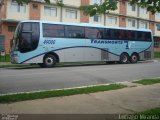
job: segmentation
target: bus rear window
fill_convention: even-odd
[[[43,37],[59,37],[57,38],[62,37],[64,37],[64,26],[63,25],[59,25],[47,24],[43,24]]]

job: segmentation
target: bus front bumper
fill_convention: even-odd
[[[19,63],[18,60],[18,54],[13,52],[11,52],[10,56],[11,54],[10,58],[11,56],[11,63],[14,64],[18,64]]]
[[[16,57],[11,57],[11,63],[14,64],[18,64],[18,58]]]

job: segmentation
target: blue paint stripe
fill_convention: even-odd
[[[107,52],[117,56],[121,56],[117,54],[116,54],[101,48],[90,46],[73,46],[75,47],[70,47],[62,48],[54,50],[53,50],[46,52],[43,53],[32,57],[20,63],[21,64],[30,60],[37,57],[50,52],[53,52],[66,49],[75,48],[81,48],[79,47],[88,48],[94,48]],[[141,53],[149,49],[150,47],[151,49],[152,44],[151,42],[151,45],[147,48],[145,50],[138,52]]]
[[[46,52],[43,53],[32,57],[20,63],[21,64],[30,60],[37,57],[50,52],[53,52],[66,49],[75,48],[81,48],[79,47],[88,48],[95,48],[103,51],[108,52],[114,55],[119,56],[118,54],[113,53],[101,48],[90,46],[73,46],[75,47],[70,47],[62,48],[54,50],[53,50]]]

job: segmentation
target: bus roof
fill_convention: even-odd
[[[81,26],[84,27],[91,27],[106,28],[120,29],[127,30],[140,31],[153,32],[149,29],[141,28],[136,29],[138,28],[131,28],[117,27],[105,26],[98,24],[84,23],[73,23],[61,22],[57,22],[42,20],[27,20],[25,21],[20,21],[23,22],[37,22],[51,24],[67,25]]]

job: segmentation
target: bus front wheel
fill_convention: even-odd
[[[54,55],[50,54],[49,54],[45,56],[43,62],[43,66],[47,68],[54,67],[56,63],[56,57]]]
[[[120,56],[120,63],[124,64],[128,63],[129,59],[129,57],[127,53],[122,53]]]

